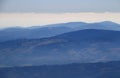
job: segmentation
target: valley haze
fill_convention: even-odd
[[[0,0],[0,78],[120,78],[120,0]]]

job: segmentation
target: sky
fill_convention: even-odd
[[[41,26],[51,24],[59,23],[74,22],[86,22],[90,23],[104,21],[111,21],[117,23],[119,23],[120,25],[120,13],[106,13],[108,12],[104,13],[90,13],[86,12],[88,13],[6,13],[0,14],[0,28],[15,26],[14,27],[18,26],[16,27],[20,26],[24,27],[37,26]]]
[[[0,12],[40,12],[44,13],[48,12],[46,13],[50,12],[54,13],[55,12],[59,13],[62,12],[120,12],[120,0],[0,0],[0,5],[1,9]]]
[[[120,0],[0,0],[0,28],[12,27],[19,26],[25,27],[36,26],[40,26],[44,25],[57,23],[72,22],[77,22],[81,21],[86,22],[91,22],[108,21],[112,21],[118,23],[120,23]]]

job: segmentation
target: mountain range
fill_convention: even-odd
[[[48,25],[41,27],[18,28],[19,27],[13,28],[1,29],[0,32],[0,77],[3,78],[120,78],[120,25],[109,21],[103,21],[105,22],[94,23],[74,22],[58,24]]]
[[[88,63],[101,62],[112,61],[116,61],[120,60],[120,31],[107,30],[91,29],[87,29],[83,30],[80,30],[72,32],[66,33],[59,35],[51,37],[38,39],[20,39],[3,42],[0,43],[0,65],[1,67],[10,66],[31,66],[47,64],[48,65],[59,64],[78,63]]]
[[[96,29],[111,30],[120,31],[120,25],[113,22],[107,21],[103,21],[105,22],[91,23],[77,22],[63,23],[59,24],[55,24],[43,26],[39,26],[33,27],[23,28],[17,27],[11,28],[1,29],[0,32],[0,42],[9,41],[9,40],[24,39],[36,39],[48,37],[54,36],[65,33],[79,30],[88,29]]]

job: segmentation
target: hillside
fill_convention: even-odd
[[[115,61],[120,60],[120,31],[102,30],[88,29],[86,30],[81,30],[73,32],[67,33],[52,37],[40,39],[21,39],[4,42],[1,42],[0,45],[0,63],[1,67],[8,66],[25,66],[49,64],[58,64],[77,63],[87,63],[96,62]]]
[[[102,63],[84,63],[82,64],[76,63],[64,65],[48,65],[36,66],[24,67],[20,67],[4,68],[0,68],[0,77],[3,78],[120,78],[120,62],[118,61],[114,62],[110,62]]]
[[[0,30],[0,42],[12,40],[21,39],[36,39],[48,37],[54,36],[65,33],[79,30],[88,29],[95,29],[110,30],[115,30],[120,31],[120,25],[113,22],[105,21],[104,22],[96,23],[92,23],[76,22],[65,23],[55,24],[43,26],[32,27],[24,28],[14,27],[16,28],[8,28]]]

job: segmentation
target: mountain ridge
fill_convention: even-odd
[[[23,40],[19,40],[4,42],[0,43],[0,61],[1,61],[0,65],[3,66],[17,66],[31,65],[50,64],[55,64],[80,63],[85,63],[98,62],[115,61],[120,60],[119,51],[120,53],[120,31],[102,30],[88,29],[86,30],[81,30],[63,34],[61,35],[47,38],[39,39]]]
[[[37,39],[41,38],[50,37],[65,33],[79,30],[90,29],[96,29],[111,30],[120,31],[120,25],[113,22],[105,21],[104,22],[92,23],[76,22],[64,23],[60,24],[46,25],[45,27],[25,28],[10,28],[2,30],[0,30],[0,42],[12,40],[21,39]]]

